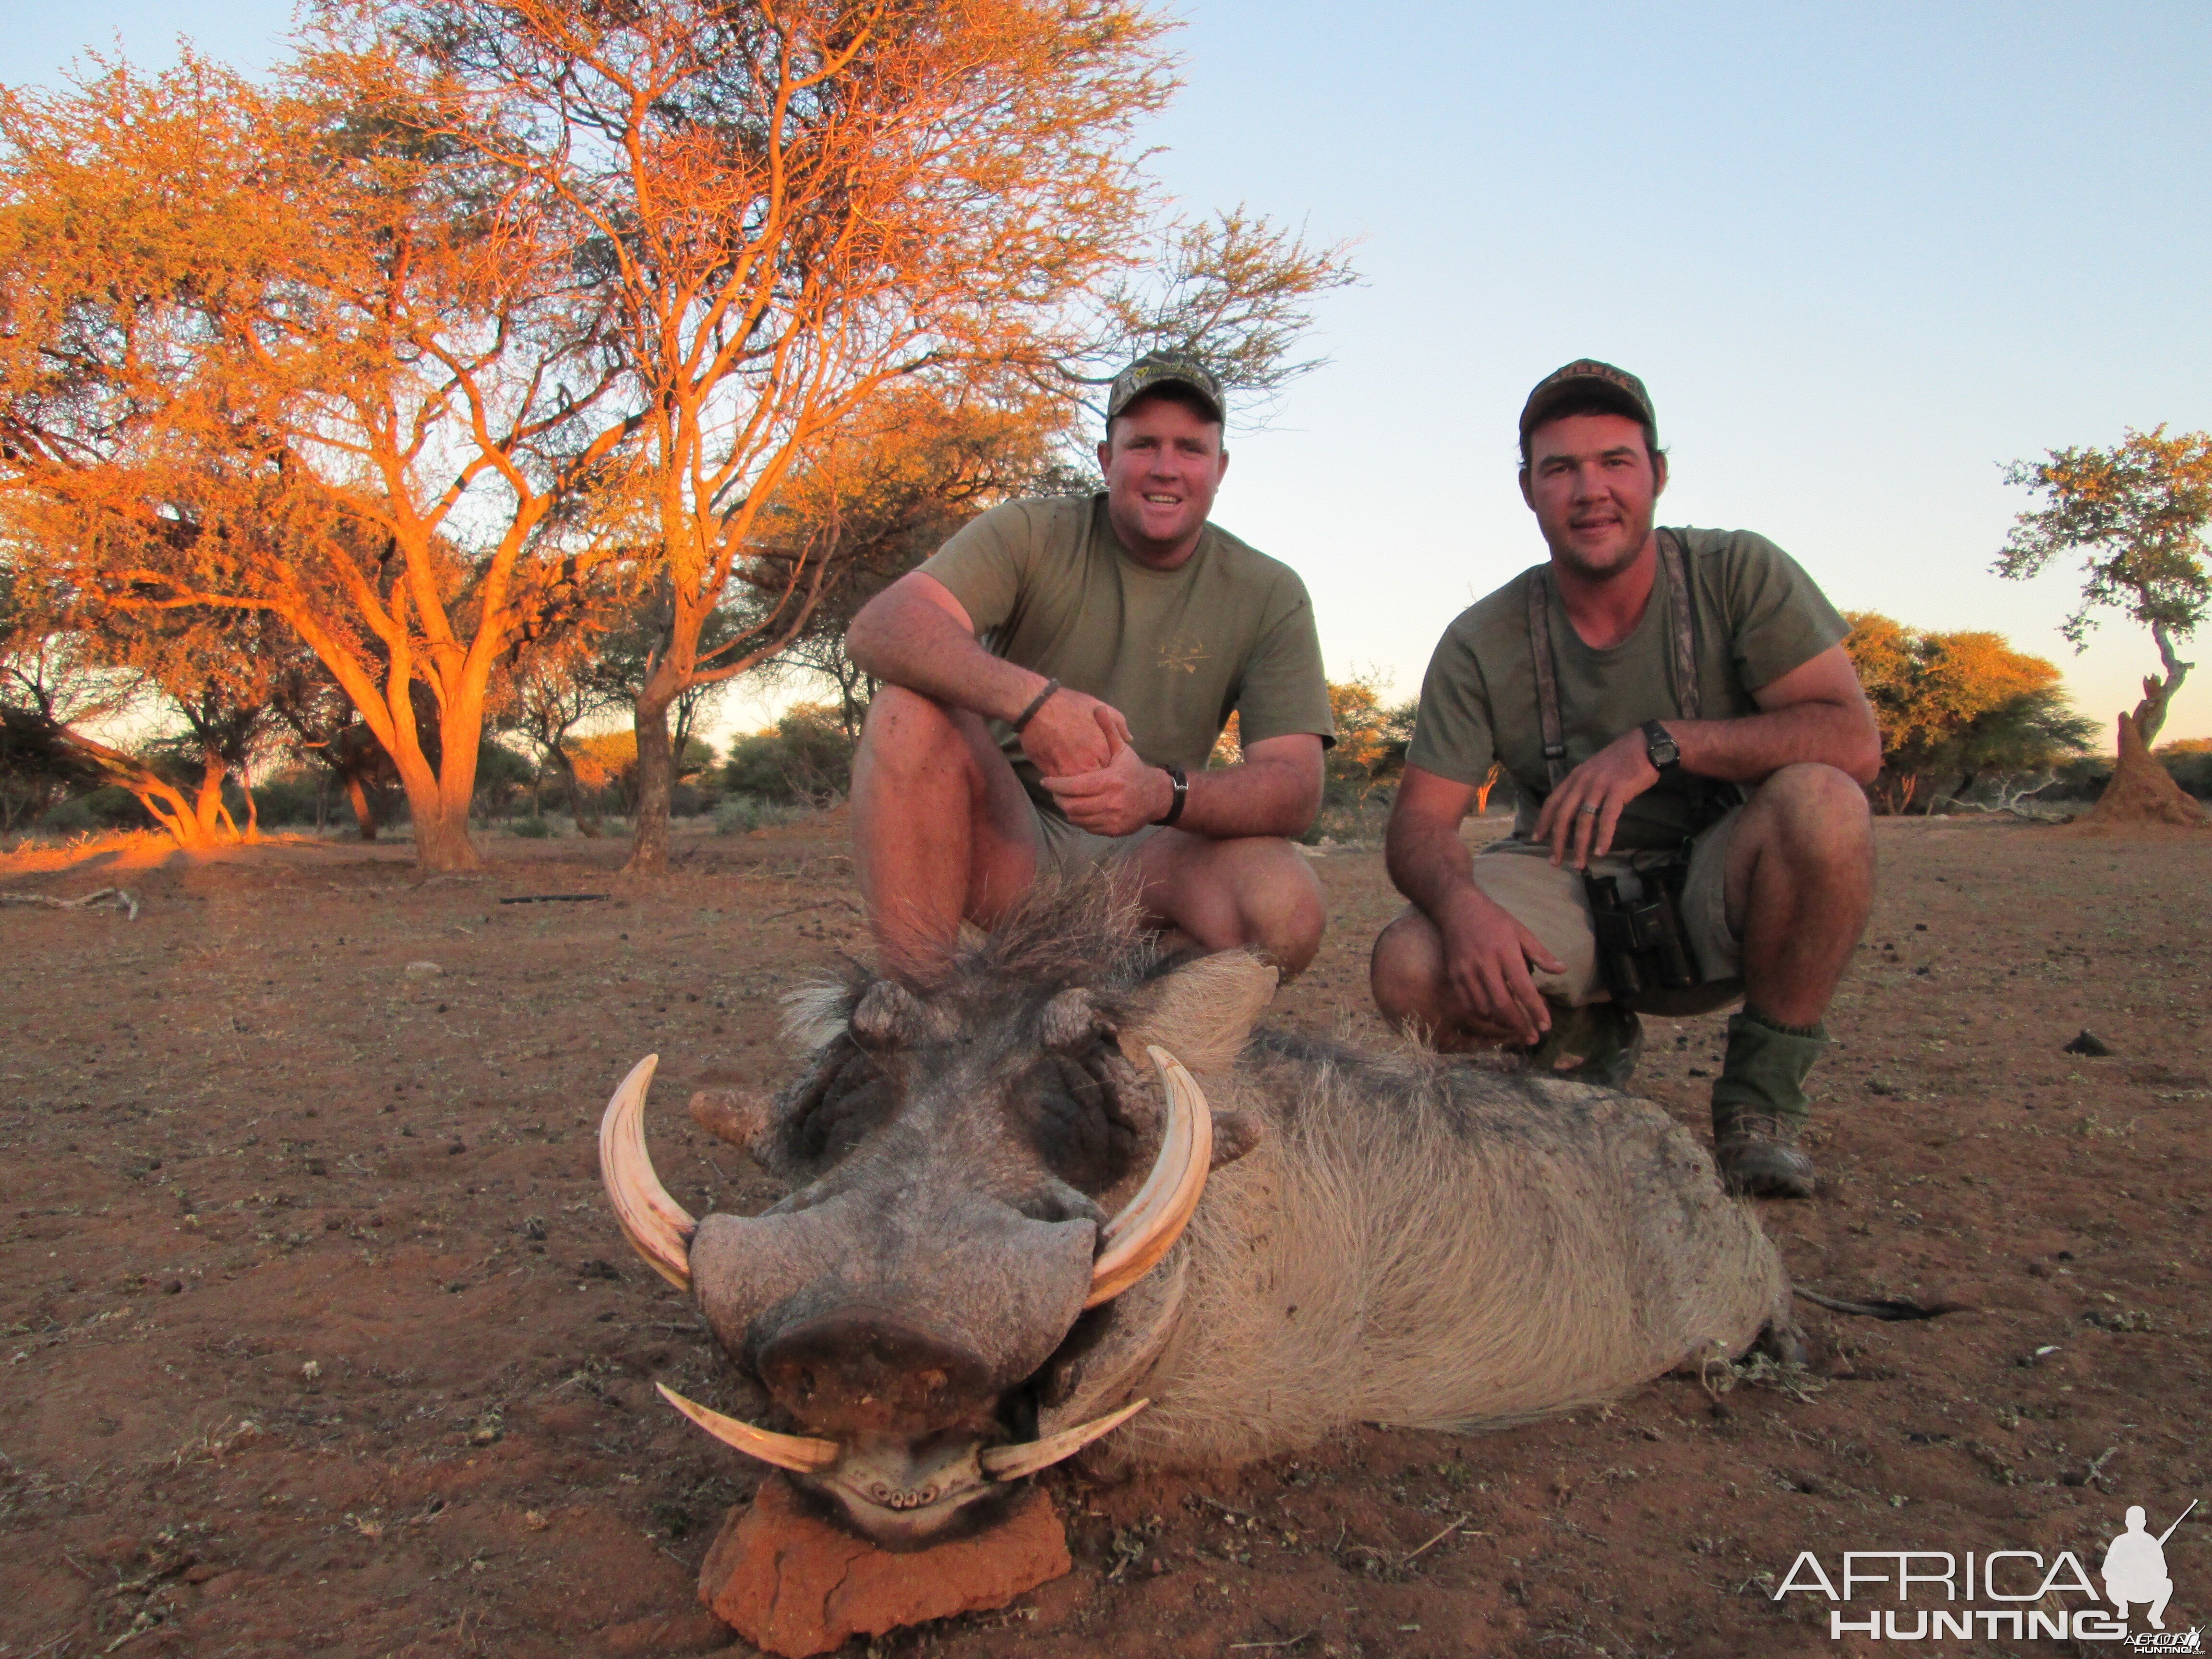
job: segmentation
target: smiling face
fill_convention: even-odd
[[[1157,395],[1142,398],[1113,422],[1106,441],[1098,446],[1098,462],[1107,481],[1109,517],[1123,546],[1139,561],[1162,568],[1179,566],[1194,550],[1228,464],[1221,424],[1174,397]]]
[[[1596,581],[1619,574],[1632,564],[1651,538],[1656,498],[1666,486],[1666,459],[1651,454],[1642,424],[1622,415],[1593,413],[1568,416],[1540,425],[1530,434],[1529,463],[1520,477],[1522,491],[1554,557],[1577,574]]]

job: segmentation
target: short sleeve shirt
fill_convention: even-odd
[[[1533,827],[1533,808],[1548,791],[1527,613],[1527,586],[1544,567],[1533,567],[1461,614],[1439,641],[1425,680],[1407,763],[1457,782],[1479,785],[1494,759],[1503,763],[1525,803],[1517,834]],[[1833,607],[1801,567],[1778,546],[1749,532],[1685,529],[1670,532],[1685,549],[1702,719],[1735,719],[1758,711],[1753,693],[1842,641],[1849,629]],[[1645,720],[1683,717],[1671,670],[1668,576],[1662,559],[1644,616],[1628,638],[1606,650],[1589,647],[1577,634],[1553,583],[1549,621],[1569,769]],[[1625,809],[1614,841],[1623,851],[1672,848],[1697,827],[1702,780],[1665,778]]]
[[[1147,762],[1201,769],[1232,712],[1246,744],[1300,732],[1334,741],[1334,727],[1311,605],[1297,574],[1209,522],[1193,556],[1174,571],[1156,571],[1131,558],[1117,540],[1102,495],[1021,500],[994,507],[962,528],[921,568],[961,601],[987,650],[1113,705],[1127,719],[1137,750]],[[1027,791],[1042,810],[1058,811],[1010,727],[994,721],[993,731]]]

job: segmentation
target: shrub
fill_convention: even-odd
[[[735,739],[722,772],[723,783],[734,794],[817,807],[830,805],[849,791],[852,757],[857,744],[846,733],[835,709],[820,703],[800,703],[786,711],[773,728]]]
[[[558,838],[559,833],[554,824],[542,817],[533,817],[516,821],[512,827],[512,833],[518,837],[534,839]]]

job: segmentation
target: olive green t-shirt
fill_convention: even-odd
[[[1525,591],[1538,568],[1522,573],[1458,616],[1440,640],[1425,680],[1407,763],[1457,782],[1478,785],[1496,758],[1512,776],[1524,805],[1515,832],[1527,836],[1549,784],[1542,746]],[[1752,532],[1683,529],[1672,532],[1685,548],[1703,719],[1729,719],[1758,712],[1752,693],[1842,641],[1849,629],[1802,567],[1775,544]],[[1568,770],[1646,720],[1680,718],[1684,713],[1673,684],[1668,576],[1662,559],[1643,617],[1627,638],[1610,649],[1592,648],[1577,635],[1552,583],[1550,617]],[[1698,826],[1703,780],[1665,778],[1625,809],[1613,842],[1623,850],[1671,848]]]
[[[1193,556],[1175,571],[1155,571],[1129,557],[1113,532],[1103,494],[1015,501],[991,509],[962,528],[921,568],[961,601],[987,650],[1109,703],[1127,719],[1137,751],[1146,762],[1201,769],[1232,711],[1245,744],[1306,732],[1334,742],[1334,725],[1310,599],[1294,572],[1209,522]],[[992,729],[1029,793],[1042,810],[1058,811],[1009,726],[994,721]]]

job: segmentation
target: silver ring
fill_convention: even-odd
[[[1595,805],[1584,805],[1578,809],[1579,813],[1594,815],[1601,812],[1601,808]]]

